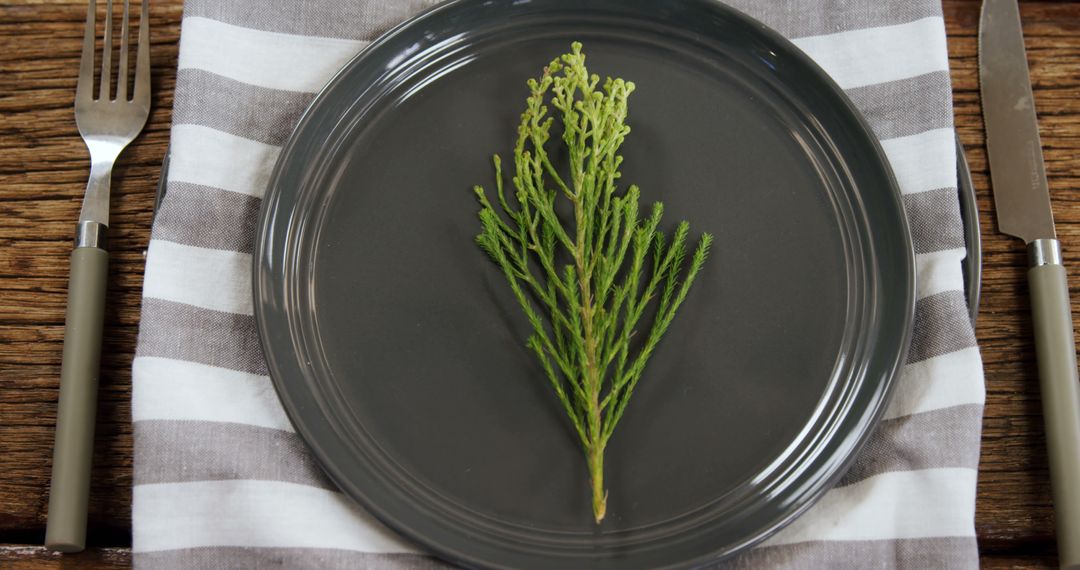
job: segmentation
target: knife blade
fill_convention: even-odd
[[[1067,280],[1060,247],[1055,231],[1017,0],[983,0],[978,45],[980,85],[993,192],[999,231],[1023,239],[1028,245],[1028,277],[1051,480],[1057,527],[1059,562],[1063,568],[1080,568],[1080,393]]]
[[[983,6],[979,36],[979,69],[987,144],[999,230],[1029,242],[1035,239],[1052,239],[1056,237],[1050,202],[1026,54],[1017,4],[1016,0],[986,0]]]

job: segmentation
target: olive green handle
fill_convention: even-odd
[[[1080,568],[1080,384],[1078,380],[1076,353],[1065,268],[1056,262],[1031,267],[1028,274],[1050,470],[1056,520],[1060,564],[1062,568]]]
[[[62,552],[77,552],[84,549],[97,400],[100,354],[107,283],[108,252],[96,247],[78,247],[72,252],[60,385],[60,392],[54,448],[53,466],[45,544],[48,548]]]

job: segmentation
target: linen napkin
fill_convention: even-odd
[[[282,411],[261,356],[252,313],[250,273],[255,217],[271,169],[297,118],[332,74],[382,31],[425,7],[431,1],[317,0],[308,2],[187,0],[184,11],[175,96],[167,193],[155,222],[147,258],[141,328],[134,367],[135,484],[132,510],[134,563],[141,568],[333,567],[429,568],[443,565],[391,532],[334,489],[316,466]],[[943,17],[939,0],[887,3],[876,0],[729,0],[734,5],[791,38],[837,81],[868,119],[892,163],[912,227],[918,275],[914,341],[886,417],[845,478],[802,517],[762,545],[723,565],[734,567],[975,567],[978,560],[974,529],[974,503],[984,391],[981,362],[966,307],[961,270],[965,249],[956,188],[951,92]]]

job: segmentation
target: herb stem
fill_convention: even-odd
[[[606,515],[607,492],[604,486],[604,471],[603,462],[604,446],[595,441],[589,448],[587,453],[588,457],[588,467],[592,484],[593,500],[592,500],[594,520],[598,524],[602,522]]]
[[[639,189],[631,184],[623,193],[616,190],[622,158],[618,151],[630,129],[626,123],[628,98],[635,88],[632,82],[608,78],[599,89],[600,77],[588,74],[580,43],[573,43],[571,52],[553,60],[539,78],[528,80],[530,94],[519,125],[513,164],[513,201],[504,190],[500,158],[495,155],[496,199],[494,204],[479,185],[473,189],[479,202],[482,230],[475,241],[499,265],[532,329],[526,345],[536,356],[583,448],[589,472],[594,520],[599,524],[606,516],[608,492],[605,487],[604,452],[649,359],[706,259],[711,237],[704,233],[686,269],[688,223],[679,224],[668,246],[659,226],[664,207],[657,201],[647,219],[639,216]],[[559,111],[568,158],[565,179],[545,148],[555,118],[549,115],[548,105]],[[640,346],[630,346],[649,304],[657,300],[654,320]],[[555,202],[560,195],[572,205],[572,228],[562,220]],[[645,260],[652,253],[652,268],[646,275]],[[543,315],[532,305],[536,301],[547,312]]]

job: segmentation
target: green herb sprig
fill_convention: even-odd
[[[496,199],[503,213],[499,214],[481,186],[473,188],[482,208],[479,214],[482,230],[475,241],[499,265],[533,330],[526,344],[537,357],[569,419],[585,453],[593,491],[593,514],[598,524],[606,515],[607,492],[604,486],[604,452],[651,355],[673,319],[708,256],[712,235],[703,233],[686,268],[689,224],[683,220],[668,240],[659,228],[664,206],[656,201],[647,218],[639,218],[639,187],[632,185],[622,193],[617,186],[623,157],[617,153],[631,129],[626,123],[629,97],[636,87],[629,81],[607,78],[598,90],[599,76],[588,74],[581,44],[574,42],[571,52],[554,59],[537,79],[528,79],[530,93],[520,122],[514,154],[513,202],[504,191],[501,159],[495,155]],[[563,128],[562,139],[568,150],[568,172],[560,173],[546,149],[555,117],[549,115],[549,104],[557,111]],[[656,309],[646,338],[631,345],[650,303]],[[564,222],[557,211],[560,200],[569,200],[573,219]]]

